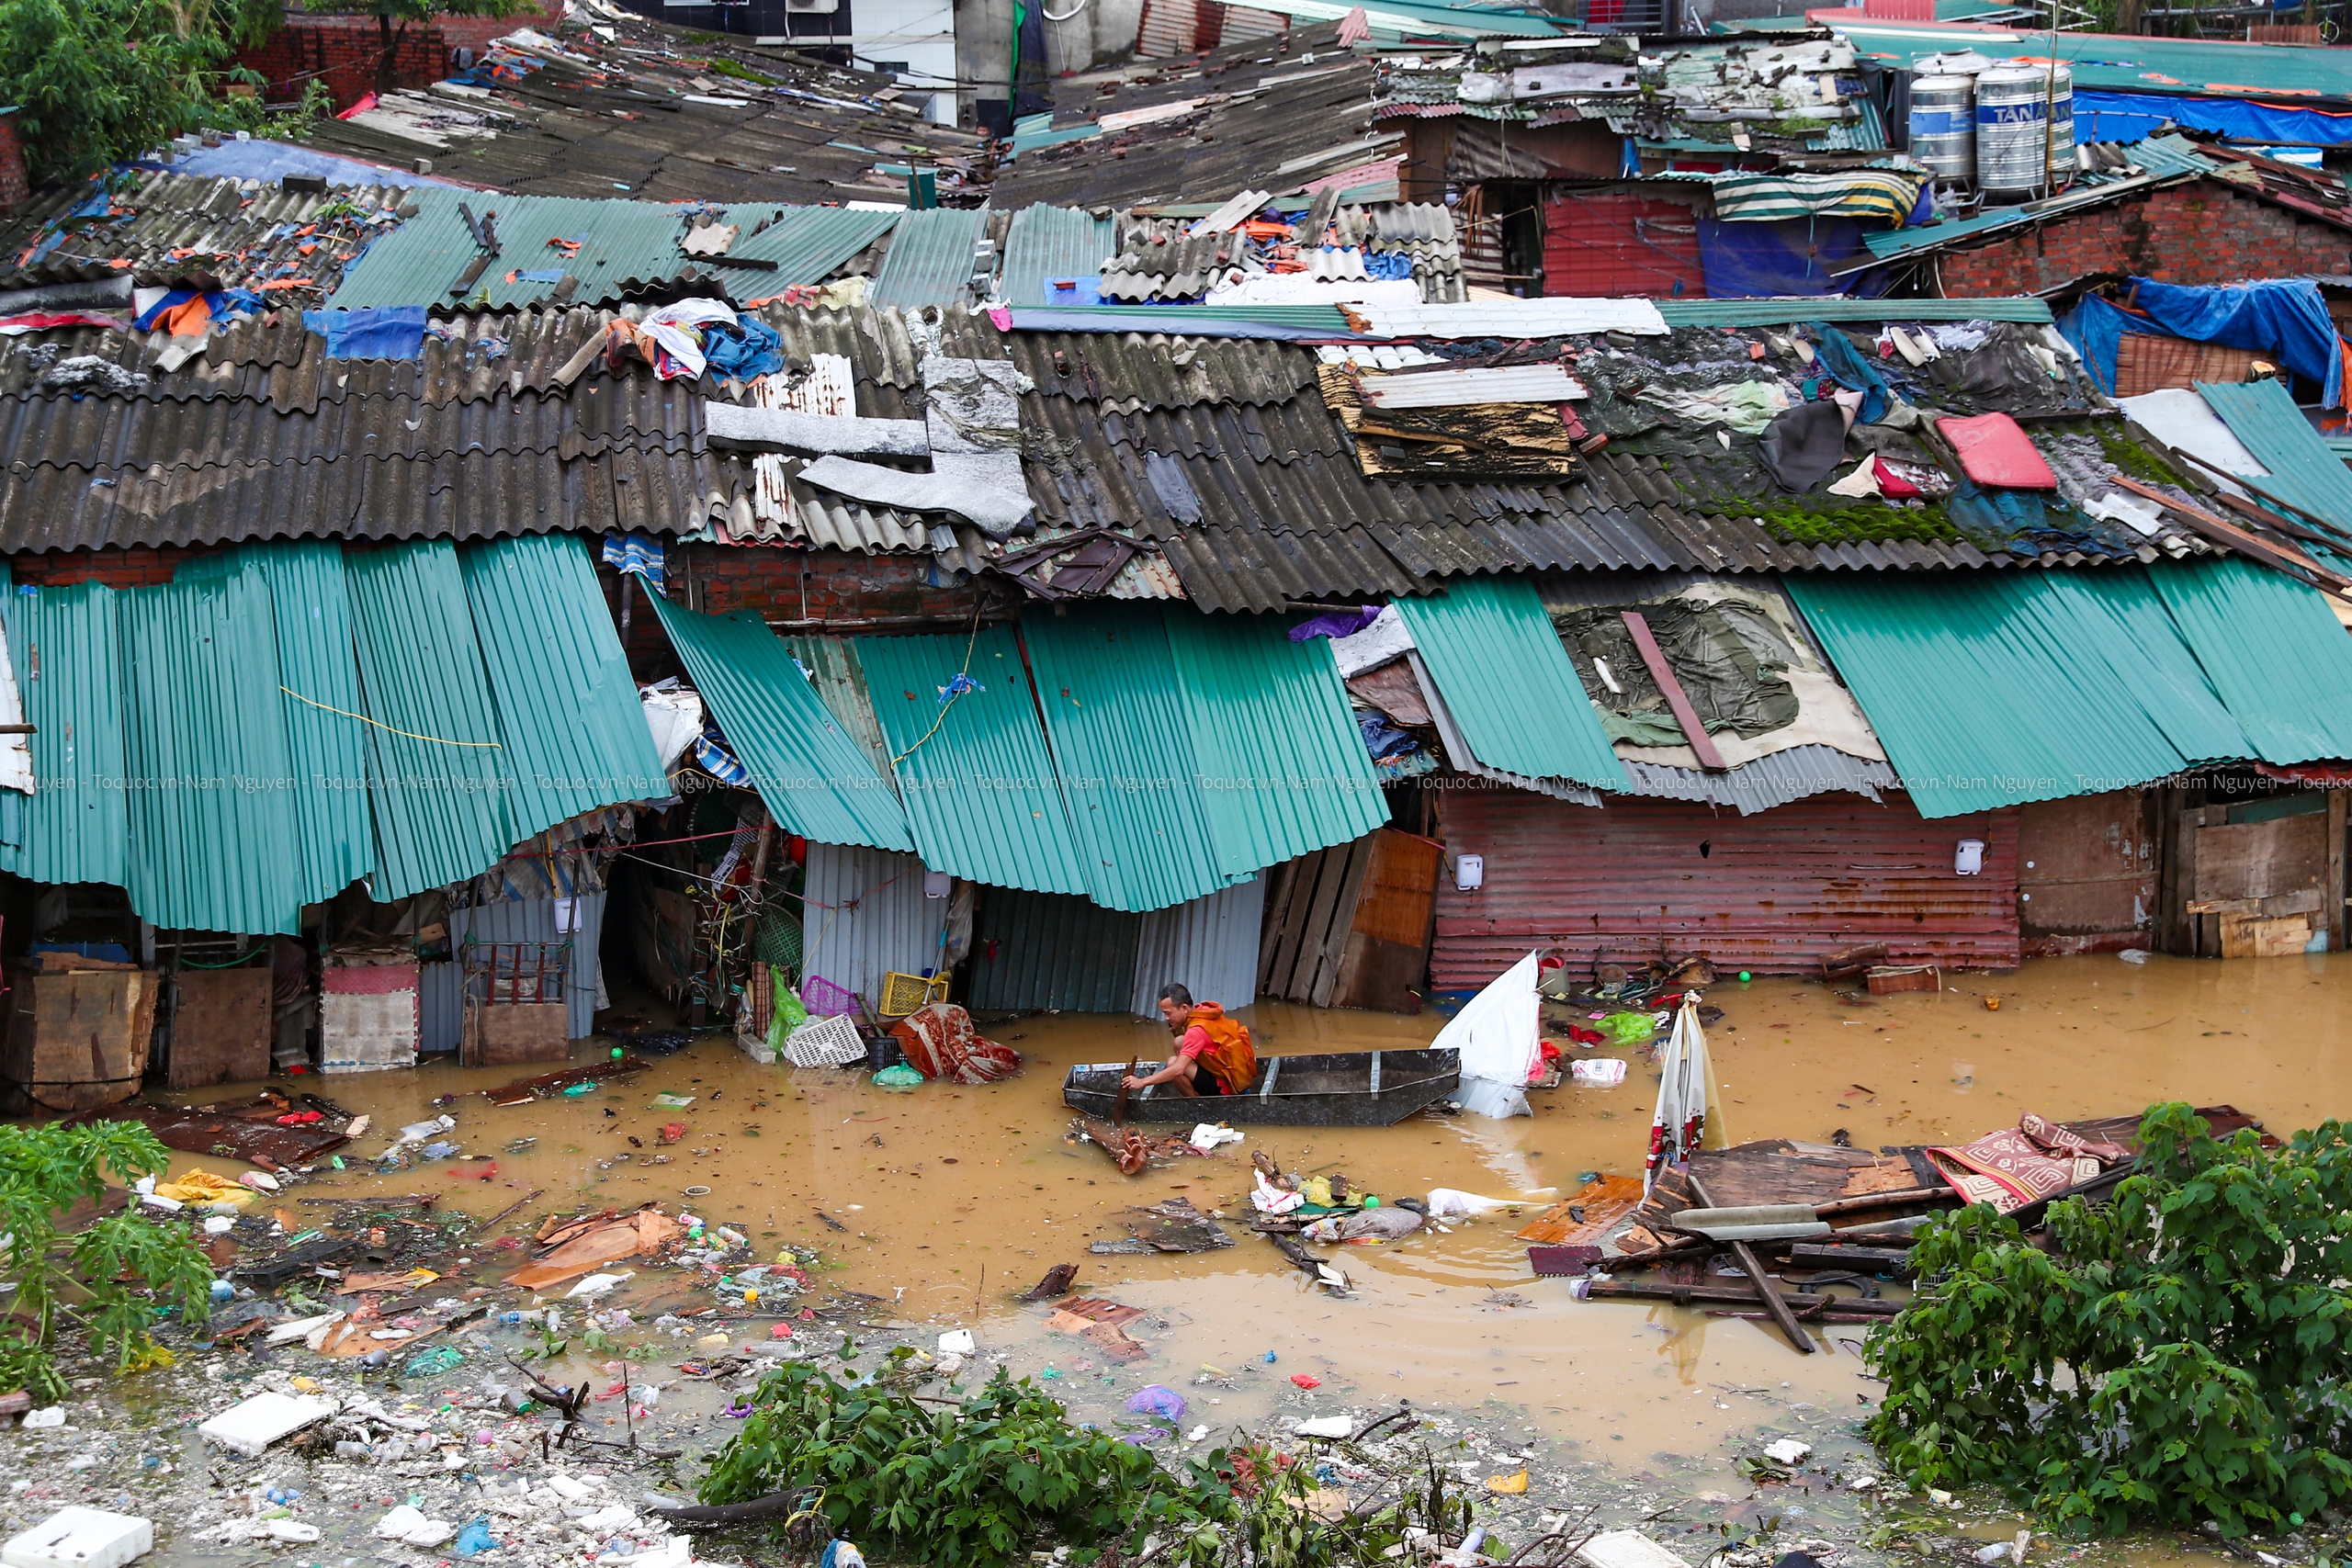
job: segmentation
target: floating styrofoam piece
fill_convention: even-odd
[[[1589,1568],[1689,1568],[1689,1564],[1676,1554],[1637,1530],[1623,1529],[1601,1533],[1588,1540],[1576,1555]]]
[[[319,1527],[287,1518],[274,1518],[266,1521],[267,1533],[271,1539],[292,1543],[308,1543],[319,1540],[322,1533]]]
[[[64,1427],[66,1412],[62,1404],[31,1410],[22,1417],[21,1426],[26,1428],[53,1428]]]
[[[1800,1462],[1812,1454],[1813,1450],[1811,1446],[1794,1438],[1783,1438],[1768,1445],[1764,1450],[1767,1457],[1781,1464],[1792,1465]]]
[[[450,1539],[456,1534],[455,1527],[447,1522],[430,1518],[410,1505],[399,1505],[380,1517],[374,1528],[374,1533],[380,1538],[398,1540],[421,1549],[428,1549]]]
[[[153,1522],[145,1518],[79,1506],[66,1506],[40,1524],[11,1538],[0,1550],[0,1562],[12,1568],[119,1568],[153,1550]]]
[[[334,1415],[338,1406],[328,1401],[267,1392],[254,1396],[212,1417],[198,1427],[198,1436],[249,1457],[260,1458],[271,1445],[299,1430]]]
[[[941,1354],[968,1357],[977,1352],[976,1336],[970,1329],[958,1329],[943,1333],[938,1337],[937,1346]]]
[[[1352,1433],[1354,1425],[1351,1417],[1332,1416],[1306,1419],[1296,1423],[1292,1430],[1295,1436],[1332,1438],[1345,1438]]]

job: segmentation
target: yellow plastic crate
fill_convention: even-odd
[[[880,1016],[888,1018],[906,1017],[930,1002],[945,1000],[950,980],[944,975],[928,979],[921,976],[891,972],[886,975],[877,1010]]]

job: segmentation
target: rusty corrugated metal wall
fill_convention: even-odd
[[[2017,808],[1926,822],[1899,793],[1877,806],[1844,795],[1804,800],[1745,818],[1682,802],[1613,798],[1600,811],[1512,790],[1448,792],[1440,807],[1449,870],[1439,885],[1431,983],[1441,991],[1481,987],[1532,949],[1557,947],[1574,969],[1600,960],[1635,966],[1661,951],[1703,954],[1721,968],[1772,973],[1811,972],[1824,951],[1883,941],[1893,960],[2004,968],[2018,963]],[[1484,886],[1473,893],[1456,891],[1451,863],[1464,852],[1485,856]],[[1955,845],[1965,837],[1985,840],[1982,873],[1955,874]]]
[[[1697,236],[1697,218],[1691,202],[1643,194],[1629,188],[1594,191],[1562,189],[1544,207],[1544,293],[1548,296],[1602,298],[1635,296],[1697,299],[1707,296]]]

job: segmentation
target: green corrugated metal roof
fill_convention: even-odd
[[[706,703],[776,820],[790,831],[814,842],[911,852],[914,843],[897,797],[856,740],[830,712],[784,646],[754,613],[722,617],[684,610],[656,595],[654,607]]]
[[[1293,643],[1282,621],[1267,616],[1204,615],[1171,607],[1163,615],[1177,679],[1189,715],[1200,786],[1220,870],[1235,879],[1318,849],[1351,841],[1385,824],[1389,812],[1326,637]]]
[[[278,685],[274,613],[266,575],[247,557],[208,571],[183,571],[172,583],[119,593],[117,601],[127,718],[124,735],[125,776],[142,785],[127,793],[130,848],[126,884],[134,910],[165,929],[291,934],[299,929],[300,908],[341,890],[305,886],[300,818],[281,796],[300,773],[287,744]]]
[[[237,555],[256,563],[267,577],[272,599],[281,723],[298,778],[278,807],[297,818],[304,885],[333,894],[368,874],[374,863],[373,822],[368,795],[348,782],[365,777],[368,759],[367,725],[349,715],[364,711],[355,652],[351,603],[341,546],[330,539],[243,546]]]
[[[987,208],[971,209],[936,209],[910,211],[900,217],[868,298],[873,306],[904,308],[950,304],[968,299],[968,286],[973,271],[975,246],[989,219]]]
[[[2143,572],[2127,570],[2109,573],[2052,571],[1942,574],[1933,582],[1878,575],[1810,573],[1787,577],[1785,583],[1859,702],[1923,817],[1939,818],[2143,784],[2194,764],[2246,756],[2247,739],[2173,627]]]
[[[1894,62],[1905,69],[1924,55],[1973,50],[1997,60],[2028,55],[2040,60],[2052,54],[2071,67],[2076,87],[2155,94],[2260,98],[2269,95],[2352,96],[2340,51],[2328,48],[2073,32],[2033,32],[1841,18],[1835,25],[1864,58]]]
[[[2352,473],[2312,426],[2279,380],[2267,379],[2240,384],[2198,384],[2197,390],[2271,476],[2256,481],[2288,502],[2309,511],[2352,534]]]
[[[764,297],[785,287],[819,283],[895,227],[903,215],[900,211],[819,207],[771,209],[754,205],[729,209],[723,221],[739,223],[746,231],[730,248],[729,254],[753,260],[773,260],[778,264],[775,271],[705,266],[730,282],[733,297]],[[757,214],[775,212],[774,224],[755,235],[748,231],[762,220]]]
[[[830,208],[791,208],[762,203],[729,206],[718,220],[741,231],[729,254],[779,263],[775,269],[730,268],[679,251],[688,212],[679,205],[622,199],[536,197],[424,186],[412,192],[418,214],[371,243],[326,302],[333,309],[414,305],[451,309],[461,302],[448,292],[477,254],[477,243],[457,208],[464,203],[478,220],[489,212],[501,248],[465,299],[485,299],[491,310],[550,303],[561,284],[559,280],[505,282],[508,273],[559,271],[580,279],[570,303],[583,306],[614,302],[634,288],[691,273],[718,276],[737,297],[771,294],[788,285],[817,283],[898,222],[899,213]],[[578,254],[568,256],[556,240],[582,241]]]
[[[1024,621],[1023,632],[1077,841],[1086,858],[1091,896],[1106,908],[1138,912],[1172,906],[1216,891],[1239,878],[1222,874],[1193,769],[1189,721],[1161,620],[1127,604],[1075,604]]]
[[[1008,232],[1000,287],[1001,297],[1010,304],[1026,306],[1046,304],[1047,280],[1092,278],[1099,275],[1102,263],[1115,253],[1114,220],[1096,218],[1081,209],[1036,203],[1013,214]]]
[[[530,535],[466,545],[458,553],[465,589],[500,719],[511,844],[589,810],[614,804],[667,796],[671,792],[609,610],[583,542],[573,535]]]
[[[436,540],[346,551],[345,567],[355,615],[355,640],[368,725],[371,802],[376,817],[377,868],[370,897],[382,903],[469,878],[494,864],[517,839],[503,795],[508,770],[494,702],[467,605],[465,586],[453,545]]]
[[[0,606],[28,721],[37,728],[29,739],[37,788],[23,808],[21,843],[0,851],[0,869],[43,883],[124,883],[128,866],[128,822],[121,789],[124,746],[116,592],[101,584],[77,585],[7,594]]]
[[[1628,783],[1534,586],[1522,578],[1460,581],[1437,595],[1395,601],[1439,691],[1480,764],[1531,778],[1564,778],[1604,789],[1623,790]]]
[[[990,886],[1045,893],[1085,894],[1091,886],[1015,638],[1010,627],[993,627],[971,637],[953,635],[857,638],[855,649],[876,714],[892,755],[913,839],[926,866]],[[982,689],[965,694],[942,711],[939,691],[965,668],[968,647],[970,673]]]
[[[807,670],[822,703],[872,761],[878,775],[890,781],[890,750],[885,741],[867,691],[866,678],[851,638],[821,636],[785,637],[785,648]]]
[[[1659,312],[1669,327],[1757,327],[1817,321],[1842,322],[1995,321],[2045,324],[2054,320],[2046,301],[2033,296],[1953,299],[1860,299],[1829,296],[1799,298],[1706,300],[1656,300]]]
[[[2150,566],[2146,574],[2206,674],[2263,761],[2281,765],[2352,757],[2352,640],[2317,591],[2275,571],[2240,560],[2210,559]]]

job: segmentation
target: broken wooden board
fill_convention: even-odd
[[[1600,1244],[1618,1224],[1642,1205],[1645,1184],[1637,1178],[1602,1175],[1577,1193],[1544,1211],[1516,1234],[1518,1239],[1544,1245],[1591,1246]]]

